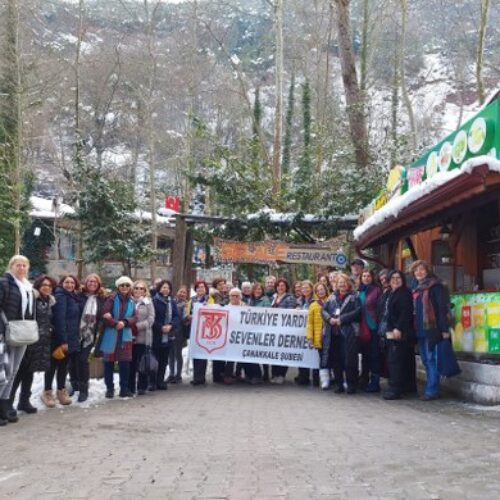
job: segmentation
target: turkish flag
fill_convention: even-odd
[[[167,208],[173,210],[177,212],[180,212],[180,208],[181,204],[180,201],[180,197],[176,196],[166,196],[165,201],[165,208]]]

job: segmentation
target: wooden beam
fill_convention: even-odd
[[[186,260],[186,241],[187,225],[185,219],[177,217],[175,239],[173,249],[172,263],[173,271],[172,281],[174,291],[176,291],[182,283],[185,274]]]

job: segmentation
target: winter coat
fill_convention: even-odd
[[[137,316],[134,303],[132,298],[128,296],[124,296],[116,292],[106,299],[103,307],[103,321],[105,329],[103,333],[100,347],[103,352],[103,359],[107,362],[127,362],[132,360],[132,335],[128,336],[129,328],[133,330],[137,322]],[[115,330],[119,321],[125,322],[125,328],[120,331]],[[116,315],[114,310],[115,298],[119,299],[119,308]],[[112,345],[111,352],[104,349],[103,345]],[[111,313],[111,318],[104,318],[107,313]]]
[[[44,299],[35,289],[36,305],[36,320],[38,325],[39,339],[35,344],[28,345],[24,357],[24,363],[28,371],[33,372],[44,372],[48,370],[50,366],[51,355],[53,343],[52,309],[55,304],[55,299],[52,295]]]
[[[10,273],[5,273],[3,277],[0,280],[0,308],[5,314],[8,320],[18,320],[23,319],[22,308],[22,300],[20,291],[14,279]],[[0,322],[0,337],[3,338],[5,333],[5,326],[2,320]],[[33,319],[33,316],[26,312],[25,319]],[[33,304],[35,300],[33,297]]]
[[[94,343],[102,332],[104,327],[104,324],[102,316],[103,314],[103,309],[106,298],[103,294],[99,294],[96,296],[97,300],[97,320],[95,328],[94,337]],[[81,303],[82,313],[83,315],[84,308],[89,296],[88,294],[81,294],[80,297]]]
[[[413,311],[414,313],[412,293],[409,288],[403,286],[391,291],[388,301],[387,332],[396,329],[402,332],[402,339],[410,341],[414,338],[413,319]]]
[[[369,342],[371,338],[371,332],[376,332],[377,330],[379,320],[378,315],[377,307],[379,299],[382,294],[381,288],[375,285],[370,285],[366,286],[361,285],[358,294],[361,304],[360,335],[361,342]]]
[[[188,308],[190,304],[189,301],[174,299],[175,303],[176,303],[180,318],[179,339],[181,345],[186,345],[186,340],[189,336],[190,323],[187,319],[188,313],[189,312]]]
[[[391,294],[391,289],[386,287],[382,292],[378,300],[377,305],[377,309],[378,325],[377,329],[379,336],[383,337],[387,331],[388,301]]]
[[[264,295],[257,299],[253,298],[250,305],[256,307],[271,307],[271,301],[269,297],[265,295]]]
[[[155,316],[153,326],[153,348],[159,347],[163,342],[163,336],[162,327],[166,325],[171,325],[172,329],[169,334],[169,339],[174,340],[176,332],[180,326],[180,317],[177,306],[174,299],[171,296],[167,297],[158,294],[153,298],[153,303],[155,311]],[[167,313],[168,303],[171,303],[171,317],[168,322]]]
[[[353,334],[357,336],[359,332],[359,323],[361,316],[361,305],[358,297],[353,293],[348,292],[343,298],[337,293],[332,295],[327,301],[323,307],[322,312],[322,316],[325,323],[325,329],[329,329],[331,333],[335,335],[340,333],[346,337]],[[336,310],[341,310],[340,314],[337,319],[340,319],[340,326],[332,326],[329,319],[336,317]]]
[[[323,333],[324,324],[322,316],[322,310],[323,306],[317,301],[313,301],[310,305],[308,311],[308,315],[306,327],[306,337],[309,342],[317,349],[322,349]]]
[[[272,306],[273,308],[277,308],[294,309],[297,307],[297,303],[296,298],[291,294],[287,293],[281,297],[279,300],[277,295],[273,300]]]
[[[417,286],[413,292],[416,336],[419,338],[427,338],[431,349],[442,340],[442,332],[448,332],[449,328],[448,314],[449,310],[449,298],[446,287],[438,280],[433,278],[429,280],[428,295],[435,317],[435,327],[431,329],[424,327],[424,319],[423,290]]]
[[[229,302],[229,297],[225,295],[217,290],[216,290],[209,296],[207,304],[212,305],[217,304],[215,305],[220,305],[224,306],[228,304]]]
[[[53,315],[52,319],[54,327],[53,348],[64,344],[68,344],[68,354],[80,351],[80,322],[83,309],[80,296],[75,293],[70,293],[61,287],[57,287],[54,294],[56,302],[53,308]]]
[[[152,345],[152,329],[155,318],[155,309],[152,300],[149,298],[142,298],[136,302],[136,308],[137,322],[133,328],[133,332],[135,339],[135,344]]]

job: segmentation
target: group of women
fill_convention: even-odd
[[[290,287],[285,278],[266,277],[265,286],[257,282],[250,287],[242,286],[243,293],[237,288],[231,289],[223,279],[214,280],[210,294],[207,284],[201,281],[195,283],[193,303],[307,309],[308,315],[306,335],[308,340],[318,351],[320,369],[312,371],[312,383],[324,389],[332,388],[338,393],[355,394],[360,388],[369,393],[381,391],[380,380],[382,375],[388,378],[388,389],[382,396],[388,400],[399,399],[406,394],[417,393],[415,351],[417,346],[427,377],[424,392],[419,399],[429,401],[439,398],[439,373],[437,369],[438,343],[450,340],[449,329],[450,305],[446,288],[432,273],[430,265],[420,260],[413,263],[411,270],[412,280],[411,287],[407,285],[405,275],[402,271],[382,269],[376,277],[373,271],[361,268],[358,274],[352,276],[339,272],[319,276],[316,285],[308,280],[295,283]],[[253,384],[268,380],[272,383],[283,384],[288,369],[283,366],[271,366],[271,374],[267,365],[238,364],[235,371],[232,363],[213,361],[213,382],[231,384],[240,378],[243,370],[247,381]],[[205,384],[207,360],[194,359],[193,385]],[[311,381],[311,370],[301,368],[294,382],[300,385],[309,385]]]
[[[32,285],[28,279],[29,261],[25,256],[17,255],[10,260],[7,272],[0,280],[0,310],[3,316],[0,322],[0,426],[16,422],[18,418],[14,403],[16,392],[20,388],[17,409],[29,414],[38,411],[30,402],[34,371],[44,372],[44,390],[40,398],[49,409],[55,407],[57,401],[63,405],[72,404],[75,393],[78,402],[87,401],[89,394],[89,361],[92,355],[103,358],[106,398],[115,397],[114,376],[116,364],[119,372],[119,397],[129,397],[135,394],[142,395],[147,391],[166,390],[165,374],[170,355],[171,383],[181,382],[183,335],[180,310],[184,310],[188,293],[186,288],[179,291],[179,301],[172,299],[172,285],[166,280],[161,280],[153,291],[153,299],[145,281],[133,282],[128,276],[117,278],[115,290],[110,293],[105,290],[99,275],[91,274],[81,283],[74,275],[65,275],[57,283],[47,275],[38,276]],[[39,339],[31,345],[14,345],[8,342],[7,329],[18,321],[37,321]],[[158,364],[156,370],[141,369],[151,351]],[[71,391],[67,393],[66,384],[69,372]],[[56,377],[56,393],[52,392],[54,379]]]
[[[266,277],[265,284],[244,282],[241,291],[221,278],[214,281],[211,290],[203,280],[194,283],[194,295],[190,297],[189,289],[183,285],[173,298],[171,282],[161,279],[152,290],[141,280],[133,282],[127,275],[117,278],[114,292],[106,292],[99,276],[91,273],[82,283],[73,275],[65,275],[57,283],[47,275],[38,276],[32,285],[28,279],[29,261],[25,256],[17,255],[10,260],[7,271],[0,281],[0,426],[18,421],[17,412],[13,405],[17,390],[21,387],[17,408],[29,414],[37,411],[30,401],[34,371],[44,372],[45,386],[41,399],[47,407],[71,404],[77,392],[77,402],[85,402],[89,395],[89,360],[91,355],[103,357],[106,398],[115,397],[115,368],[119,374],[119,397],[142,395],[147,391],[166,390],[168,385],[182,382],[182,349],[186,346],[194,303],[254,307],[299,308],[308,310],[307,339],[318,351],[320,370],[312,370],[312,382],[323,389],[334,388],[335,392],[352,394],[361,388],[367,392],[379,392],[381,375],[388,376],[388,390],[384,394],[384,399],[400,399],[405,393],[416,393],[415,350],[416,344],[427,375],[423,401],[439,398],[439,373],[437,369],[437,344],[449,338],[449,302],[445,288],[434,275],[426,261],[416,261],[412,266],[412,287],[407,287],[405,275],[400,271],[381,270],[376,277],[368,268],[353,276],[338,272],[319,276],[317,284],[307,280],[290,285],[285,278]],[[283,385],[288,367],[213,361],[213,382],[229,385],[240,379],[255,384],[267,381]],[[9,345],[6,334],[9,323],[20,320],[37,321],[39,340],[31,345]],[[207,360],[194,359],[192,385],[202,385],[206,383]],[[311,370],[301,368],[294,382],[301,385],[311,384]],[[71,393],[65,389],[69,372]],[[152,362],[157,363],[156,369],[149,369]],[[56,394],[52,389],[56,377]],[[168,364],[169,376],[165,379]]]

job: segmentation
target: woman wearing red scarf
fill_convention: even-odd
[[[415,324],[421,360],[425,368],[426,374],[426,382],[425,391],[420,400],[427,401],[437,399],[439,395],[439,374],[437,366],[437,346],[440,341],[449,337],[449,325],[447,317],[449,309],[449,304],[445,287],[432,273],[430,267],[425,261],[417,260],[412,264],[411,271],[417,283],[413,291],[413,295],[415,311]]]

